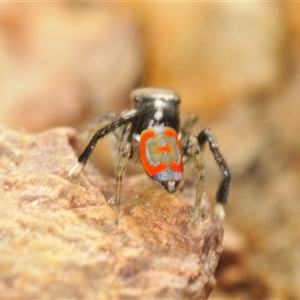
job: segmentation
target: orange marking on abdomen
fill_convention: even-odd
[[[170,127],[166,128],[165,127],[164,131],[166,135],[170,137],[172,136],[176,138],[176,140],[178,140],[178,136],[176,131],[172,128],[168,128]]]
[[[170,137],[174,137],[179,151],[180,151],[180,155],[182,158],[182,147],[180,142],[179,141],[177,132],[174,129],[170,128],[165,128],[164,132],[165,132],[166,135]],[[174,171],[182,172],[183,170],[183,164],[180,158],[180,161],[177,163],[173,161],[170,162],[170,168]]]
[[[157,146],[157,151],[160,152],[170,152],[172,150],[170,146],[171,145],[159,145],[161,146]]]
[[[149,129],[144,131],[141,135],[140,140],[140,150],[141,160],[144,167],[144,168],[150,177],[157,174],[163,171],[167,168],[167,163],[163,162],[157,165],[156,166],[151,164],[148,159],[147,154],[147,141],[153,137],[155,136],[155,130],[153,129]]]
[[[183,153],[181,144],[178,138],[178,133],[172,128],[164,128],[164,132],[158,132],[153,128],[144,130],[141,134],[140,139],[140,154],[142,163],[145,170],[150,177],[157,175],[165,170],[169,169],[175,172],[183,172],[182,152]],[[161,139],[166,141],[164,145],[159,145]],[[167,156],[165,158],[164,152]]]
[[[183,170],[183,163],[180,161],[179,163],[171,162],[170,163],[170,168],[174,171],[182,172]]]

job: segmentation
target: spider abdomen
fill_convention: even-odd
[[[143,167],[150,178],[160,183],[164,186],[166,184],[171,188],[172,185],[174,189],[169,192],[174,192],[177,185],[183,178],[183,164],[182,159],[183,153],[181,144],[178,138],[178,134],[174,129],[169,127],[157,126],[158,127],[148,128],[142,132],[140,138],[140,154]],[[173,181],[173,185],[169,183]]]

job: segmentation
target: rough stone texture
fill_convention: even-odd
[[[223,231],[219,221],[211,217],[208,201],[204,198],[203,209],[206,219],[197,226],[190,221],[191,207],[178,193],[171,195],[155,186],[146,176],[129,177],[124,181],[123,212],[120,225],[114,225],[114,210],[109,206],[100,190],[108,197],[113,196],[114,180],[102,176],[90,166],[74,182],[68,179],[67,174],[77,159],[73,148],[76,143],[76,132],[69,128],[57,128],[34,135],[21,130],[8,129],[0,127],[0,270],[0,298],[46,298],[50,299],[67,298],[84,298],[137,299],[141,298],[206,299],[215,285],[214,274],[222,248]],[[185,197],[194,193],[187,186]]]

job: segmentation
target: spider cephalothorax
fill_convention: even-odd
[[[196,197],[193,220],[197,221],[201,215],[200,211],[201,201],[205,184],[205,170],[201,152],[204,145],[207,141],[221,172],[223,177],[218,190],[216,199],[219,204],[225,204],[228,200],[230,182],[231,176],[225,160],[221,154],[215,137],[210,129],[204,129],[196,136],[189,133],[189,129],[196,119],[192,116],[187,120],[180,131],[179,108],[180,98],[174,91],[165,89],[155,88],[141,88],[135,90],[131,93],[131,97],[135,104],[135,108],[124,112],[119,116],[113,113],[107,113],[99,117],[97,121],[106,120],[111,121],[96,132],[78,159],[78,163],[71,170],[69,176],[73,178],[77,176],[89,158],[97,142],[109,133],[114,131],[119,128],[122,128],[120,139],[120,154],[116,172],[116,192],[115,196],[116,218],[117,223],[119,219],[119,215],[121,199],[121,185],[124,172],[129,159],[136,157],[141,161],[145,171],[151,179],[158,183],[171,193],[175,192],[178,185],[183,179],[184,157],[193,157],[196,167],[198,176],[197,180]]]

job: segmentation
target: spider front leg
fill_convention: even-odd
[[[86,147],[81,154],[78,159],[78,163],[71,169],[68,175],[72,179],[77,177],[80,173],[83,167],[84,167],[93,151],[98,141],[102,139],[104,137],[111,132],[115,130],[119,127],[125,124],[130,122],[134,119],[138,112],[135,108],[131,110],[124,113],[117,119],[113,121],[109,124],[98,130],[94,135],[87,146]]]
[[[107,112],[100,115],[93,117],[91,121],[90,120],[86,128],[81,135],[83,139],[86,139],[91,133],[96,131],[100,128],[102,128],[104,127],[115,120],[120,117],[117,113],[113,112]]]
[[[194,223],[198,223],[202,218],[201,211],[201,201],[204,193],[205,183],[206,185],[205,168],[203,159],[200,145],[199,145],[197,137],[193,135],[190,135],[183,146],[184,154],[193,157],[196,164],[197,174],[198,172],[198,178],[196,190],[196,197],[193,216],[192,219]]]
[[[223,204],[227,203],[229,197],[229,193],[231,178],[230,170],[224,158],[221,153],[216,139],[213,133],[210,129],[203,129],[199,134],[197,138],[199,142],[201,149],[204,147],[205,142],[208,142],[210,149],[221,172],[223,178],[219,186],[216,197],[217,203],[215,207],[215,211],[217,215],[221,218],[225,217],[224,216]]]
[[[120,156],[117,167],[116,172],[116,182],[115,199],[114,203],[116,212],[115,215],[115,223],[118,224],[119,222],[120,215],[121,195],[122,181],[125,170],[129,159],[131,155],[132,148],[130,143],[128,142],[124,142],[121,147]]]

